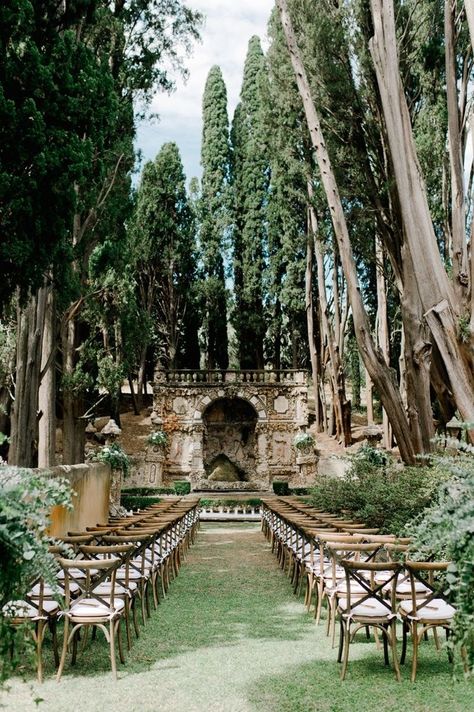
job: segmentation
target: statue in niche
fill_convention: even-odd
[[[212,462],[207,469],[209,473],[208,478],[209,481],[229,482],[237,482],[245,480],[244,472],[236,465],[224,454],[219,454]]]
[[[290,464],[292,453],[290,442],[290,435],[286,433],[276,432],[273,434],[272,451],[272,458],[275,463],[282,464]]]

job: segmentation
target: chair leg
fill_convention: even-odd
[[[57,618],[55,617],[49,619],[49,626],[51,634],[52,640],[54,659],[55,663],[55,667],[58,668],[59,664],[59,657],[57,635]]]
[[[400,682],[401,680],[401,676],[400,669],[398,661],[397,648],[396,621],[396,618],[389,624],[390,636],[390,642],[392,650],[392,654],[393,664],[397,681]]]
[[[65,616],[64,620],[63,641],[62,652],[59,666],[56,678],[57,682],[59,682],[61,678],[65,663],[67,653],[68,643],[69,619]]]
[[[344,647],[343,652],[343,659],[341,673],[341,680],[345,679],[347,668],[349,655],[350,637],[350,625],[347,621],[344,626],[344,639],[343,643]]]
[[[131,603],[129,598],[125,596],[125,624],[126,628],[127,648],[129,652],[131,648],[131,634],[130,625],[131,607]]]
[[[341,616],[340,621],[340,631],[339,644],[338,655],[337,659],[338,663],[341,663],[342,659],[343,650],[344,636],[344,626],[343,621]]]
[[[121,630],[121,618],[119,618],[116,625],[116,632],[118,644],[120,662],[125,665],[125,658],[123,648]]]
[[[42,644],[44,635],[44,631],[45,621],[39,620],[35,627],[35,632],[33,636],[36,644],[36,652],[37,672],[38,682],[41,683],[43,682],[43,673],[42,650]]]
[[[136,604],[137,599],[135,596],[132,603],[132,612],[133,622],[135,633],[138,639],[140,635],[139,630],[137,613]]]
[[[383,632],[382,639],[383,637],[383,642],[384,662],[387,667],[389,665],[388,644],[388,630],[385,624],[382,628]]]
[[[75,665],[76,661],[77,653],[78,633],[78,630],[76,630],[73,636],[72,643],[72,652],[71,665]]]
[[[412,669],[411,676],[411,682],[414,682],[416,678],[417,666],[418,648],[419,644],[417,627],[417,623],[414,621],[412,624],[412,629],[413,651]]]
[[[110,649],[111,666],[112,672],[114,677],[117,678],[116,662],[115,653],[115,621],[110,621],[109,629]]]
[[[404,664],[405,663],[407,644],[408,624],[406,620],[403,620],[402,627],[402,650],[400,660],[400,664]]]

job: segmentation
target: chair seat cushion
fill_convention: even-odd
[[[401,595],[411,594],[411,586],[410,581],[402,581],[397,585],[396,592]],[[424,584],[420,581],[416,581],[414,585],[415,591],[417,593],[421,593],[426,594],[430,592],[430,589]]]
[[[416,614],[413,614],[413,606],[411,600],[405,600],[400,602],[399,609],[402,613],[411,617],[417,620],[425,620],[429,621],[434,620],[451,620],[454,616],[456,612],[456,609],[442,599],[433,599],[425,606],[417,610]],[[417,601],[418,606],[422,605],[423,601]]]
[[[69,610],[69,613],[74,619],[79,618],[107,618],[116,613],[122,613],[125,605],[123,600],[119,599],[114,600],[114,609],[101,603],[95,599],[83,599],[75,603],[73,602]]]
[[[364,595],[368,593],[367,588],[365,588],[356,582],[354,580],[350,585],[351,594],[359,594]],[[346,580],[339,582],[335,590],[339,594],[345,594],[347,591],[347,585]]]
[[[384,606],[381,602],[374,598],[370,598],[359,604],[354,605],[354,601],[352,601],[352,609],[350,613],[352,617],[362,617],[364,618],[369,617],[380,618],[393,616],[389,607]],[[347,608],[347,599],[341,598],[339,601],[339,608],[344,612]]]
[[[59,595],[60,596],[64,595],[64,588],[58,584],[58,587],[54,589],[48,584],[44,584],[43,590],[43,594],[44,598],[52,598]],[[39,598],[40,594],[40,584],[38,583],[29,590],[28,595],[33,598]],[[71,595],[75,595],[80,589],[79,585],[77,583],[70,581],[69,588]]]
[[[94,588],[94,593],[103,597],[110,595],[112,588],[111,582],[105,581]],[[129,589],[117,582],[116,581],[114,589],[114,596],[120,596],[129,595]]]
[[[28,619],[33,620],[53,615],[59,611],[60,606],[55,600],[44,600],[42,605],[43,613],[37,608],[26,601],[22,600],[9,601],[9,602],[3,606],[2,611],[3,615],[7,618],[16,619]]]
[[[141,572],[133,568],[129,568],[128,575],[129,580],[138,580],[142,578]],[[122,580],[126,578],[127,573],[125,567],[118,569],[116,573],[116,579]]]

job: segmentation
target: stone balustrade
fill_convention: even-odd
[[[306,373],[300,370],[286,369],[284,370],[156,370],[155,375],[155,385],[164,384],[187,387],[195,385],[200,387],[206,384],[212,385],[232,383],[237,384],[274,384],[278,383],[285,384],[304,384],[306,380]]]

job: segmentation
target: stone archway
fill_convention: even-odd
[[[258,414],[253,405],[248,401],[238,397],[220,397],[207,406],[202,415],[203,427],[203,461],[206,478],[211,482],[248,482],[254,480],[256,467],[256,427],[258,419]]]

